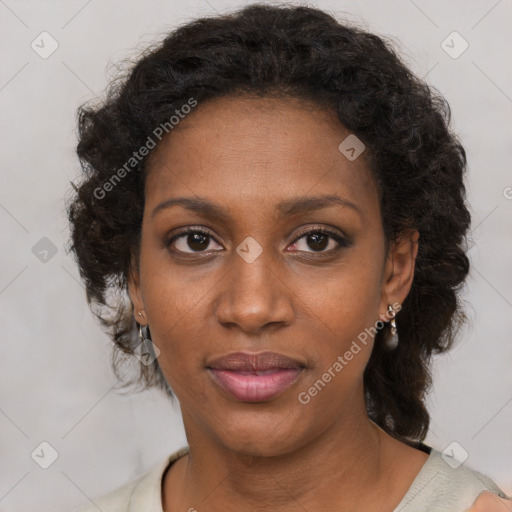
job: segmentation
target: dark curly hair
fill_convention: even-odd
[[[193,98],[200,103],[223,96],[248,95],[303,98],[337,113],[341,124],[366,144],[369,167],[378,186],[384,234],[388,245],[408,228],[416,228],[420,234],[413,284],[396,320],[400,343],[395,350],[385,350],[390,326],[377,331],[374,347],[363,377],[368,416],[386,432],[407,442],[424,440],[430,419],[423,400],[431,385],[430,365],[432,355],[447,350],[453,343],[457,329],[465,319],[458,293],[469,271],[466,242],[470,219],[465,200],[464,176],[466,169],[466,153],[450,127],[450,108],[442,96],[414,75],[404,64],[391,43],[360,28],[340,23],[331,15],[314,8],[254,4],[228,15],[197,19],[174,30],[164,40],[137,57],[137,61],[110,83],[105,99],[98,105],[83,105],[78,111],[79,142],[76,150],[83,169],[83,177],[66,208],[71,227],[70,251],[74,251],[90,308],[108,330],[114,343],[112,366],[118,378],[119,357],[130,360],[139,341],[131,302],[127,293],[127,280],[134,261],[137,269],[144,201],[144,172],[148,156],[132,161],[135,152],[146,144],[151,133]],[[147,387],[156,386],[173,396],[156,359],[152,366],[139,365],[136,382]],[[112,185],[112,177],[131,160],[133,168]]]

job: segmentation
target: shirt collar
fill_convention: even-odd
[[[167,467],[189,451],[189,447],[187,446],[170,455],[154,466],[138,481],[133,490],[130,501],[129,512],[163,512],[162,497],[162,477]]]

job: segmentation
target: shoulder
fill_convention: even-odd
[[[512,511],[512,500],[499,498],[497,495],[487,491],[484,491],[477,499],[472,507],[468,512],[501,512]]]
[[[487,491],[501,498],[507,497],[503,491],[487,476],[432,448],[429,457],[404,498],[395,510],[397,512],[440,512],[469,510],[483,491]]]
[[[129,482],[109,492],[109,493],[97,498],[91,499],[89,504],[75,510],[72,512],[96,512],[100,510],[104,512],[125,512],[129,510],[130,501],[134,488],[139,484],[140,480],[146,476],[146,473],[140,477]]]
[[[156,464],[143,474],[104,495],[90,499],[90,503],[72,511],[75,512],[98,512],[99,509],[103,512],[133,512],[143,510],[150,512],[162,512],[161,491],[162,476],[169,465],[183,455],[189,451],[187,446],[166,457]]]

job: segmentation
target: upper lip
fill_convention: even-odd
[[[279,353],[267,351],[259,353],[239,352],[230,353],[215,359],[207,365],[208,368],[224,370],[239,371],[261,371],[275,369],[302,369],[306,365],[297,360]]]

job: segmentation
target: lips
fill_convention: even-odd
[[[260,402],[270,400],[283,392],[295,382],[305,368],[305,364],[300,361],[275,352],[250,353],[244,352],[236,352],[221,357],[214,360],[207,365],[208,373],[216,384],[225,392],[236,400],[250,402]]]
[[[306,366],[299,361],[275,352],[250,353],[244,352],[235,352],[214,360],[207,367],[221,370],[240,371],[246,371],[251,372],[264,371],[278,369],[298,369]]]

